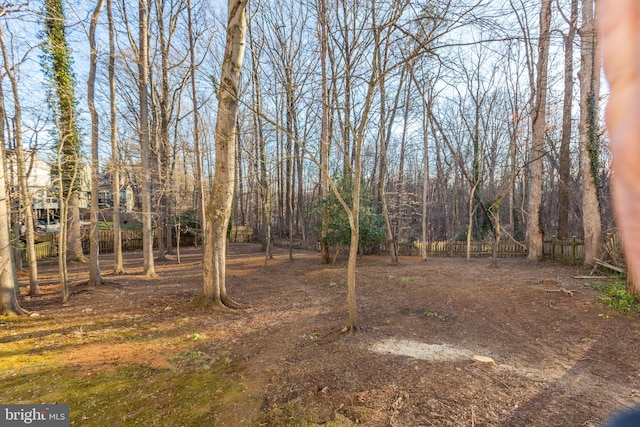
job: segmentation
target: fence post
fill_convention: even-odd
[[[574,264],[576,263],[577,242],[577,239],[575,235],[572,237],[571,254],[571,263]]]

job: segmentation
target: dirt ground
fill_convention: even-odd
[[[73,263],[71,305],[60,307],[54,259],[39,265],[43,295],[21,301],[25,308],[42,316],[59,318],[60,323],[95,325],[101,321],[134,319],[152,324],[149,335],[171,334],[193,336],[197,350],[212,356],[225,354],[247,398],[219,412],[220,426],[257,425],[255,420],[295,403],[319,424],[381,426],[601,426],[613,411],[640,404],[640,314],[620,314],[596,301],[598,293],[573,276],[589,273],[584,268],[550,263],[530,263],[523,259],[500,259],[498,269],[489,268],[489,260],[401,258],[401,265],[391,266],[387,257],[367,256],[358,260],[357,299],[363,332],[354,335],[342,332],[347,319],[345,298],[346,262],[322,266],[317,253],[296,251],[291,261],[287,250],[278,249],[267,267],[257,244],[232,244],[229,249],[227,290],[234,299],[250,307],[239,311],[202,313],[194,311],[189,302],[200,292],[202,276],[201,251],[183,247],[180,265],[172,255],[168,261],[155,264],[159,277],[152,280],[141,276],[141,252],[125,253],[127,275],[111,276],[111,254],[102,255],[101,268],[107,285],[93,289],[79,283],[87,279],[86,265]],[[173,349],[150,343],[91,344],[70,349],[68,363],[90,371],[127,363],[143,363],[160,368],[170,366]],[[474,356],[491,357],[496,364],[473,361]]]

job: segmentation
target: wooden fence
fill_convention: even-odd
[[[564,241],[555,238],[543,242],[543,256],[548,259],[570,264],[582,264],[584,260],[584,246],[583,242],[574,237],[572,239]],[[452,241],[426,242],[427,257],[467,257],[467,242]],[[525,257],[528,253],[525,242],[502,241],[498,246],[498,257]],[[470,257],[491,257],[493,252],[493,242],[471,242]],[[399,244],[399,255],[406,256],[422,256],[422,242]],[[380,247],[382,253],[389,254],[386,246]]]
[[[584,245],[583,241],[579,241],[575,236],[570,240],[563,241],[555,238],[543,242],[543,253],[545,257],[555,261],[559,261],[570,264],[582,264],[584,261]]]
[[[42,241],[35,244],[36,254],[36,259],[41,259],[57,255],[57,233],[42,233],[38,235]],[[125,251],[139,250],[143,249],[142,230],[121,230],[122,248]],[[114,248],[112,231],[98,231],[100,253],[113,253]],[[229,240],[236,242],[248,242],[252,240],[253,234],[253,230],[249,227],[234,227]],[[180,246],[193,246],[195,243],[195,236],[188,234],[180,235]],[[85,234],[82,239],[83,252],[88,255],[90,246],[89,237]],[[21,252],[23,260],[27,260],[26,248],[22,248]],[[174,246],[178,243],[176,234],[172,239]],[[157,240],[154,240],[154,247],[157,247]]]
[[[57,233],[43,233],[38,235],[42,241],[35,244],[36,255],[36,259],[41,259],[57,255]],[[139,250],[143,248],[142,231],[138,230],[121,230],[122,246],[123,251]],[[114,248],[113,243],[113,231],[99,231],[99,249],[100,253],[112,253]],[[190,246],[194,245],[194,237],[190,235],[181,235],[180,240],[180,246]],[[82,240],[83,252],[88,255],[90,245],[88,235],[84,235]],[[23,260],[27,260],[26,248],[22,248],[21,253]],[[177,244],[176,235],[172,243]],[[156,241],[153,246],[156,247]]]
[[[467,243],[458,241],[439,241],[437,242],[427,242],[426,247],[427,257],[466,257],[467,253]],[[498,257],[515,257],[526,256],[527,253],[526,246],[518,242],[513,242],[505,241],[498,244]],[[470,257],[491,257],[493,253],[493,242],[471,242],[470,247]],[[415,242],[413,243],[400,243],[398,249],[400,256],[422,256],[423,242]],[[380,247],[380,252],[384,254],[389,254],[388,247],[384,245]]]
[[[582,264],[584,260],[584,246],[583,242],[574,237],[570,240],[562,241],[555,238],[543,242],[543,254],[545,258],[570,264]],[[467,251],[467,242],[453,241],[426,242],[427,257],[466,257]],[[498,243],[498,257],[523,257],[527,255],[527,249],[525,244],[520,242],[506,241]],[[45,241],[36,244],[36,257],[39,259],[57,255],[57,233],[46,233]],[[121,231],[123,251],[142,249],[142,231]],[[484,242],[471,242],[470,257],[492,257],[493,242],[486,241]],[[399,243],[399,256],[422,256],[422,242]],[[99,245],[101,253],[113,253],[113,231],[99,231]],[[248,230],[240,229],[230,236],[232,241],[245,242],[251,240]],[[194,244],[194,237],[190,235],[180,237],[180,246],[190,246]],[[296,239],[294,243],[294,248],[301,249],[313,249],[314,245],[304,244]],[[289,247],[289,240],[274,239],[273,244],[277,246]],[[83,250],[88,254],[89,246],[89,239],[83,238]],[[377,252],[383,254],[388,254],[388,248],[382,244]],[[22,257],[26,261],[26,249],[22,248]],[[319,245],[314,246],[319,250]],[[175,236],[173,243],[176,244]]]

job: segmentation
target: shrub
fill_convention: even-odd
[[[620,312],[629,312],[631,311],[640,312],[640,299],[635,295],[629,294],[626,290],[626,284],[624,279],[615,279],[608,282],[600,282],[592,283],[590,286],[599,291],[605,294],[605,296],[598,297],[598,300]]]

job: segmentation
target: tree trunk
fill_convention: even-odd
[[[238,107],[240,74],[244,57],[246,32],[246,0],[229,0],[226,46],[222,66],[218,99],[218,108],[215,131],[216,151],[214,179],[205,214],[204,269],[203,292],[200,299],[204,306],[237,308],[238,304],[234,302],[227,296],[225,279],[226,233],[229,222],[233,200],[234,188]]]
[[[422,122],[423,132],[423,163],[422,210],[421,220],[422,244],[422,259],[426,261],[428,257],[427,249],[428,231],[428,220],[427,216],[428,212],[429,196],[429,176],[430,172],[429,163],[429,137],[428,139],[429,121],[428,117],[431,106],[431,99],[426,100],[423,93],[423,118]]]
[[[27,314],[19,305],[16,294],[17,284],[17,277],[14,264],[14,260],[10,242],[9,218],[9,214],[6,201],[7,193],[5,175],[5,167],[0,167],[0,210],[0,316],[9,316]],[[5,159],[4,125],[0,126],[0,131],[2,135],[0,138],[0,156]],[[4,106],[4,100],[0,99],[0,120],[4,123],[3,117],[5,113]],[[4,52],[4,43],[1,27],[0,30],[0,36]]]
[[[10,207],[6,181],[6,161],[0,169],[0,214],[0,316],[6,316],[24,314],[17,300],[17,294],[20,292],[16,271],[14,259],[14,254],[11,248],[10,233],[9,225],[10,221]],[[6,160],[5,145],[5,135],[6,111],[4,105],[4,94],[1,87],[2,79],[0,76],[0,157]],[[6,71],[7,57],[2,28],[0,28],[0,40]]]
[[[319,178],[320,184],[320,196],[323,201],[322,208],[321,241],[321,264],[329,264],[331,261],[327,239],[329,224],[329,212],[326,202],[329,192],[329,164],[330,144],[329,113],[330,115],[328,74],[327,69],[328,45],[328,17],[326,0],[318,0],[318,7],[319,32],[320,46],[321,73],[322,95],[322,112],[320,158]]]
[[[601,218],[599,209],[598,188],[598,177],[600,166],[600,149],[599,132],[597,127],[600,78],[600,69],[597,57],[597,43],[594,18],[594,0],[582,0],[582,12],[583,22],[580,30],[581,44],[581,69],[579,73],[580,89],[580,159],[583,187],[582,207],[583,213],[584,247],[585,253],[584,264],[591,264],[594,258],[599,257],[601,250]]]
[[[409,118],[411,79],[407,79],[406,84],[406,89],[404,103],[403,128],[401,138],[398,172],[396,186],[397,196],[396,217],[395,224],[396,224],[394,236],[395,236],[394,242],[396,247],[395,252],[397,257],[399,251],[398,247],[401,236],[403,224],[403,208],[405,189],[405,176],[404,172],[405,166],[405,159],[407,148],[407,137],[409,122]],[[407,67],[411,67],[413,65],[407,62]]]
[[[205,212],[204,195],[204,178],[202,156],[202,150],[200,140],[200,119],[198,109],[197,87],[196,80],[195,40],[193,33],[193,24],[191,0],[187,0],[188,23],[190,59],[190,73],[193,109],[193,126],[194,152],[196,160],[196,193],[197,211],[200,217],[203,221]]]
[[[570,205],[570,191],[571,169],[570,147],[572,124],[573,76],[573,45],[576,31],[578,10],[578,0],[571,0],[571,14],[569,23],[569,30],[566,36],[564,36],[565,59],[564,70],[564,94],[563,107],[562,130],[559,165],[560,182],[559,189],[558,226],[557,237],[562,240],[568,238],[568,221]]]
[[[69,261],[76,262],[85,262],[86,258],[83,253],[80,208],[79,204],[80,202],[78,191],[73,191],[68,199],[67,214],[68,212],[67,231],[67,257]],[[77,177],[73,179],[74,183],[79,181]]]
[[[25,161],[22,138],[23,133],[22,130],[21,106],[18,89],[18,83],[13,70],[10,66],[9,59],[2,29],[0,27],[0,47],[2,51],[5,72],[11,84],[14,107],[15,147],[18,176],[18,184],[20,192],[20,202],[24,210],[25,224],[25,234],[27,254],[27,258],[29,270],[29,295],[37,295],[39,291],[37,265],[35,249],[35,237],[32,205],[27,182],[27,174],[25,168]],[[4,96],[1,107],[4,113]],[[9,258],[2,258],[8,262]],[[0,192],[0,196],[6,194]],[[36,155],[34,150],[32,156]]]
[[[540,221],[540,211],[542,204],[542,184],[543,158],[545,151],[546,109],[547,81],[550,33],[551,11],[551,0],[542,0],[540,16],[540,34],[538,48],[537,80],[532,122],[532,143],[530,155],[530,163],[529,196],[527,206],[527,229],[528,259],[534,261],[541,260],[543,255],[543,236]]]
[[[113,214],[112,220],[114,237],[113,243],[114,253],[114,274],[125,274],[123,263],[122,246],[122,240],[120,228],[120,158],[117,137],[117,119],[116,96],[115,73],[115,27],[112,10],[112,0],[107,0],[107,8],[109,32],[109,54],[108,73],[109,77],[110,127],[111,156],[112,170],[111,176],[112,180]]]
[[[54,113],[59,141],[59,174],[61,178],[60,199],[67,198],[67,219],[69,220],[67,237],[73,239],[65,242],[68,257],[74,261],[84,261],[85,257],[82,250],[80,220],[78,186],[80,182],[78,178],[79,160],[81,143],[77,123],[75,88],[75,81],[72,70],[71,52],[66,39],[65,17],[62,0],[45,0],[46,11],[45,28],[50,56],[51,81],[55,91],[55,99],[57,104],[54,108]]]
[[[252,33],[252,28],[249,22],[248,29],[252,46],[251,50],[252,56],[252,76],[251,81],[253,89],[253,107],[255,111],[254,118],[255,137],[257,142],[257,152],[259,175],[260,201],[262,216],[260,219],[262,223],[262,248],[265,252],[265,265],[267,265],[269,260],[273,258],[272,253],[271,230],[271,192],[268,177],[267,168],[266,145],[263,129],[264,129],[262,103],[262,96],[259,69],[259,61],[258,50],[262,47],[257,45]]]
[[[76,193],[69,194],[60,190],[59,201],[59,221],[58,244],[58,265],[61,295],[63,305],[67,305],[69,296],[68,275],[67,263],[68,259],[69,211],[69,201],[73,194],[78,194]],[[57,160],[57,167],[61,170],[63,166],[62,144],[58,147]],[[63,188],[63,178],[60,174],[58,178],[58,184],[59,188]],[[76,176],[73,176],[69,184],[73,187]]]
[[[480,205],[474,206],[474,202],[477,188],[480,181],[476,181],[473,185],[470,192],[468,200],[468,223],[466,237],[466,259],[469,260],[471,256],[471,243],[474,227],[474,218],[475,208],[479,209]]]
[[[381,106],[380,131],[380,148],[379,146],[380,155],[378,193],[380,200],[380,211],[384,220],[388,247],[391,264],[399,264],[397,237],[392,226],[392,222],[386,198],[386,189],[388,162],[387,150],[391,139],[392,132],[391,132],[397,111],[402,90],[403,84],[405,84],[407,67],[403,67],[399,81],[397,91],[394,100],[394,104],[389,119],[386,119],[386,102],[384,78],[380,79],[380,102]],[[381,54],[378,58],[377,68],[381,70],[383,66]],[[379,40],[375,43],[379,44]]]
[[[99,139],[99,121],[95,106],[94,96],[95,92],[95,82],[97,55],[97,51],[95,39],[95,33],[98,19],[104,4],[104,0],[98,0],[92,15],[91,20],[89,36],[90,46],[90,68],[88,81],[87,85],[88,89],[88,107],[91,118],[91,153],[92,157],[91,172],[91,213],[90,236],[90,271],[89,284],[94,286],[102,284],[102,278],[100,273],[99,260],[99,245],[98,224],[99,216],[98,195],[99,161],[98,145]]]
[[[147,8],[147,0],[139,0],[139,35],[138,60],[139,83],[140,120],[139,127],[141,151],[142,183],[141,187],[142,209],[143,255],[143,274],[149,277],[156,276],[154,264],[153,251],[153,233],[151,203],[151,187],[149,126],[148,103],[148,31]]]

